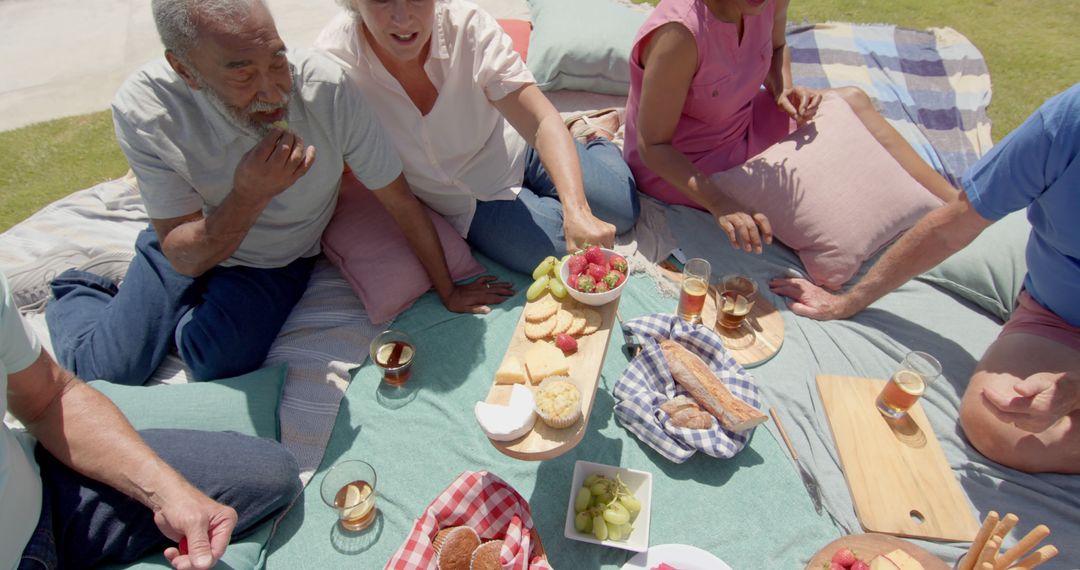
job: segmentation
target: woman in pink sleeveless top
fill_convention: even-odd
[[[789,54],[784,34],[789,0],[663,0],[638,32],[631,53],[631,86],[628,101],[624,154],[641,191],[668,203],[685,205],[710,211],[734,247],[761,253],[761,244],[772,242],[769,221],[761,213],[741,212],[715,189],[708,175],[737,166],[780,140],[798,125],[814,118],[823,92],[792,85]],[[847,87],[834,90],[849,104],[868,130],[919,183],[947,202],[957,192],[913,151],[909,144],[878,114],[868,96],[857,88]]]

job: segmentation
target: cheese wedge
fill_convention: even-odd
[[[903,550],[897,549],[885,554],[881,554],[872,559],[869,565],[872,570],[923,570],[923,566],[916,560]]]
[[[567,375],[569,371],[568,362],[563,352],[553,345],[546,342],[540,342],[533,345],[525,354],[525,364],[528,375],[532,384],[537,385],[544,379],[550,376]]]
[[[474,408],[474,413],[478,423],[488,438],[497,441],[508,441],[516,439],[528,433],[532,428],[536,419],[534,398],[531,390],[522,384],[515,384],[511,390],[511,395],[508,405],[504,406],[492,404],[485,402],[477,402]]]
[[[528,380],[525,369],[519,360],[513,356],[508,356],[494,375],[496,384],[527,384]]]

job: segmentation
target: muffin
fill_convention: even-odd
[[[503,544],[503,540],[491,540],[484,543],[474,550],[471,557],[470,570],[502,570],[500,559],[500,552]]]
[[[441,530],[436,536],[436,569],[441,570],[468,570],[472,553],[480,544],[480,539],[475,530],[467,526],[459,526]],[[440,537],[444,530],[448,532]]]
[[[568,427],[576,423],[582,415],[581,402],[581,393],[575,384],[567,376],[553,376],[544,380],[535,396],[536,412],[544,423],[553,428],[559,429]]]

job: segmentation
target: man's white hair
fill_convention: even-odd
[[[213,22],[219,25],[236,26],[245,19],[255,5],[265,6],[264,0],[152,0],[152,9],[157,29],[164,47],[182,59],[186,59],[187,52],[198,43],[199,32],[196,21]]]

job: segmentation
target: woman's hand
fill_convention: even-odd
[[[762,254],[762,244],[772,244],[772,233],[771,226],[766,216],[760,213],[733,212],[716,216],[717,223],[727,236],[733,248],[757,254]]]
[[[597,218],[590,212],[586,212],[564,208],[564,230],[567,252],[573,252],[583,248],[587,245],[598,245],[602,247],[610,248],[614,245],[615,226]]]
[[[497,277],[490,275],[484,275],[474,281],[464,285],[455,285],[448,295],[443,300],[444,304],[449,311],[461,313],[488,314],[491,310],[488,305],[500,304],[514,294],[512,286],[509,282],[496,281]]]
[[[800,86],[784,88],[776,98],[777,105],[799,124],[803,124],[811,120],[815,117],[822,98],[821,92]]]

